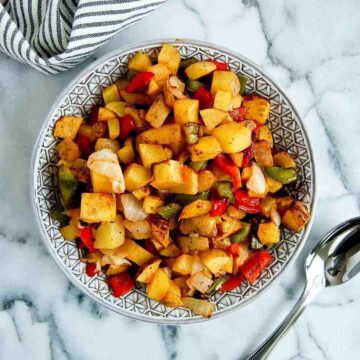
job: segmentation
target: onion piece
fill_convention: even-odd
[[[142,221],[148,218],[148,214],[143,211],[142,207],[142,203],[138,200],[131,194],[122,194],[120,198],[124,209],[124,214],[126,219],[132,221]]]
[[[130,237],[135,239],[138,240],[147,239],[151,237],[152,235],[151,228],[149,222],[145,220],[146,221],[136,221],[124,220],[123,223],[126,229],[131,233]]]
[[[270,217],[273,222],[279,227],[281,224],[281,218],[278,212],[274,209],[273,209],[270,214]]]
[[[265,177],[260,167],[254,162],[253,161],[251,175],[249,179],[246,184],[248,190],[260,195],[265,193],[266,189],[266,182]]]
[[[112,255],[104,255],[102,259],[101,264],[102,266],[114,264],[115,265],[122,265],[124,264],[131,265],[131,262],[128,260],[124,258],[118,256]]]

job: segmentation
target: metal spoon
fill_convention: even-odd
[[[300,316],[308,305],[322,289],[326,287],[339,285],[351,279],[360,272],[360,216],[344,222],[333,229],[314,247],[307,257],[305,263],[306,285],[300,298],[289,314],[272,334],[247,360],[262,360],[267,359],[273,349]]]

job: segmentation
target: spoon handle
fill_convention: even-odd
[[[283,321],[272,334],[265,341],[247,360],[263,360],[267,359],[270,354],[277,344],[288,331],[300,316],[306,308],[308,304],[312,301],[322,288],[315,286],[308,286],[308,283],[303,291],[301,296],[291,311]]]

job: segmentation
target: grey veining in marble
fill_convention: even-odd
[[[0,53],[0,172],[0,253],[3,259],[0,264],[0,359],[102,359],[106,358],[159,359],[244,359],[271,331],[291,308],[303,285],[304,275],[302,270],[305,253],[330,227],[347,218],[359,215],[360,195],[360,120],[360,2],[356,0],[243,0],[173,0],[162,6],[154,13],[123,32],[98,51],[89,61],[66,73],[48,77],[22,65]],[[70,284],[47,253],[36,231],[29,206],[27,188],[31,151],[44,117],[57,95],[76,74],[93,60],[113,49],[129,43],[163,37],[182,37],[207,40],[237,51],[259,64],[284,88],[302,116],[312,142],[317,164],[318,206],[312,231],[304,250],[297,259],[259,299],[235,313],[212,322],[182,326],[159,326],[127,319],[101,308],[85,297]],[[342,287],[324,291],[309,308],[271,358],[275,360],[303,359],[320,360],[358,359],[360,350],[360,328],[358,318],[360,310],[360,279],[355,279]]]

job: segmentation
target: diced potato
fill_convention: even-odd
[[[125,169],[124,173],[124,177],[126,190],[131,192],[144,186],[151,182],[152,178],[151,172],[149,170],[142,166],[138,164],[134,163],[132,163]]]
[[[209,319],[215,310],[215,304],[211,302],[205,300],[201,300],[189,297],[183,297],[182,299],[182,303],[183,307],[190,309],[194,314],[202,316]]]
[[[133,191],[132,193],[137,200],[141,200],[146,196],[150,194],[151,194],[151,190],[149,186],[145,186],[143,187],[142,187]]]
[[[228,122],[219,126],[212,131],[212,135],[216,138],[220,145],[224,153],[236,153],[241,151],[245,149],[251,145],[251,137],[252,133],[250,129],[242,126],[241,124],[234,122]]]
[[[235,219],[241,220],[242,219],[246,216],[246,212],[243,211],[238,209],[234,206],[233,205],[229,205],[227,211],[229,215],[230,216]]]
[[[218,71],[214,71],[213,76],[211,87],[211,92],[215,95],[218,91],[222,91],[229,92],[233,97],[239,94],[240,88],[240,83],[238,78],[234,72],[230,71],[222,71],[216,70]]]
[[[192,236],[188,236],[186,237],[178,237],[177,242],[179,246],[183,253],[195,253],[193,252],[208,250],[209,248],[209,240],[207,237],[203,237],[199,236],[198,237]]]
[[[118,150],[117,154],[119,158],[119,159],[122,163],[127,165],[133,163],[135,159],[135,154],[134,149],[132,144],[132,140],[133,139],[129,138],[125,140],[124,145],[120,150]]]
[[[277,206],[277,210],[281,216],[282,215],[285,213],[285,212],[294,202],[295,201],[293,197],[289,196],[284,196],[286,197],[277,197],[276,200]]]
[[[218,90],[215,95],[214,100],[214,108],[220,110],[227,112],[230,108],[231,107],[232,95],[230,92],[226,91]]]
[[[156,241],[160,243],[162,247],[166,247],[169,246],[171,239],[170,240],[169,229],[169,221],[165,219],[158,217],[153,217],[151,220],[150,224],[153,237]]]
[[[195,80],[211,73],[215,70],[216,70],[216,65],[211,62],[207,61],[198,61],[188,66],[185,70],[185,72],[188,78],[193,79]]]
[[[138,149],[139,154],[143,165],[146,168],[151,168],[152,164],[157,163],[163,162],[163,161],[171,159],[172,155],[172,151],[170,149],[166,148],[161,145],[153,144],[139,144]]]
[[[258,227],[257,236],[261,243],[266,245],[279,243],[280,239],[280,231],[276,224],[272,222],[267,222],[269,223],[260,223]]]
[[[113,84],[103,89],[102,92],[103,97],[105,104],[107,104],[113,102],[120,101],[120,97],[116,84]]]
[[[59,143],[56,147],[57,152],[60,159],[65,161],[71,163],[80,158],[81,154],[78,146],[73,140],[66,138]]]
[[[150,96],[144,94],[136,93],[129,93],[124,89],[123,89],[119,91],[119,92],[122,98],[126,103],[131,104],[146,105],[150,105],[152,102],[152,100]]]
[[[198,234],[199,236],[212,237],[216,236],[218,231],[217,228],[216,219],[207,215],[197,217],[183,220],[180,223],[179,229],[182,234],[187,235],[194,234]]]
[[[166,105],[164,99],[163,95],[159,95],[151,105],[149,109],[146,114],[145,119],[151,125],[155,128],[159,128],[161,127],[168,116],[171,110],[171,108]]]
[[[103,107],[99,107],[98,114],[98,116],[97,121],[101,122],[105,122],[109,120],[110,119],[114,118],[114,116],[115,114],[107,108]]]
[[[223,266],[221,270],[227,273],[232,273],[233,271],[233,258],[232,256],[228,256],[228,262]]]
[[[236,94],[238,95],[233,96],[231,100],[231,109],[239,108],[241,106],[242,100],[242,96],[240,94]]]
[[[198,176],[196,172],[191,168],[183,164],[182,169],[183,182],[179,185],[175,185],[171,190],[173,193],[188,194],[195,195],[198,191]]]
[[[226,238],[213,238],[212,241],[213,248],[225,250],[227,250],[231,244],[230,238],[228,237],[224,237]]]
[[[157,82],[156,82],[154,78],[150,80],[148,87],[146,91],[147,94],[150,95],[154,96],[160,93],[162,89],[161,88]],[[168,105],[166,101],[165,99],[166,104]],[[166,100],[166,95],[165,98]]]
[[[187,146],[190,153],[192,161],[202,161],[212,159],[222,152],[220,144],[217,139],[213,136],[205,136],[200,138],[198,143],[193,145]]]
[[[105,108],[109,110],[115,114],[119,117],[121,117],[125,115],[125,108],[129,105],[125,102],[119,101],[115,101],[113,102],[107,103],[105,106]]]
[[[128,271],[131,265],[127,264],[123,263],[125,264],[115,265],[117,264],[110,264],[106,271],[106,275],[109,276],[119,274]]]
[[[275,210],[277,206],[275,198],[267,197],[260,200],[261,212],[262,215],[266,217],[270,217],[272,211]]]
[[[207,214],[211,209],[212,205],[210,201],[198,199],[189,204],[185,206],[180,214],[179,219],[179,220],[183,219],[190,218]]]
[[[120,127],[118,119],[115,117],[113,118],[112,118],[107,121],[108,125],[109,133],[109,138],[114,140],[115,139],[120,135]]]
[[[266,175],[265,176],[266,185],[267,187],[267,191],[271,193],[275,193],[281,189],[283,185],[283,184],[277,181]]]
[[[259,129],[258,134],[258,139],[260,140],[264,140],[268,141],[271,147],[273,147],[273,139],[271,131],[267,125],[264,125]]]
[[[200,293],[205,294],[213,282],[213,280],[205,275],[202,271],[201,271],[192,275],[187,281],[187,283],[189,287],[193,287],[200,292]]]
[[[183,254],[179,256],[178,256],[175,261],[172,267],[172,271],[173,271],[182,275],[186,275],[191,274],[193,261],[193,256],[187,254]]]
[[[93,192],[98,193],[115,193],[119,194],[123,192],[123,189],[120,182],[116,182],[111,179],[110,178],[98,173],[91,171],[90,170],[91,181],[93,188]]]
[[[116,204],[115,195],[111,194],[99,193],[82,193],[81,200],[80,215],[80,219],[86,222],[91,223],[107,221],[115,221],[116,217]]]
[[[150,261],[154,256],[149,252],[134,241],[129,239],[126,239],[124,244],[120,246],[116,252],[115,256],[125,257],[139,266],[141,266],[146,263]]]
[[[128,69],[134,70],[138,72],[143,72],[147,70],[152,64],[151,60],[148,54],[143,52],[137,52],[128,62]]]
[[[208,170],[210,170],[219,181],[226,181],[231,182],[232,180],[230,176],[219,168],[215,166],[213,165],[215,164],[211,164],[208,166]]]
[[[72,173],[75,177],[76,181],[80,182],[87,183],[89,178],[89,170],[87,166],[87,161],[79,158],[72,163],[70,169]]]
[[[162,206],[164,203],[164,202],[160,197],[152,195],[149,195],[145,197],[143,201],[143,209],[146,213],[150,214],[154,214],[156,213],[158,208]]]
[[[177,123],[181,125],[183,125],[190,122],[191,123],[198,123],[199,121],[198,117],[199,105],[199,101],[195,99],[190,99],[186,98],[184,99],[180,99],[175,101],[174,106],[174,119],[175,123]]]
[[[256,95],[248,95],[244,96],[242,106],[244,106],[247,110],[245,114],[245,119],[254,120],[263,125],[267,120],[269,116],[270,110],[270,102],[266,99],[260,96]]]
[[[160,265],[161,261],[161,259],[153,258],[155,259],[150,260],[150,262],[143,265],[139,270],[136,279],[139,282],[145,283],[149,283],[157,271]]]
[[[218,226],[219,234],[216,238],[216,240],[220,240],[219,239],[228,237],[238,231],[242,228],[242,223],[238,220],[231,217],[229,217],[226,221],[222,221]]]
[[[90,140],[92,143],[96,141],[98,138],[102,138],[107,136],[107,122],[96,122],[96,123],[92,125],[92,128]]]
[[[236,166],[241,167],[242,167],[243,160],[244,156],[244,153],[242,152],[237,152],[239,153],[235,153],[229,154],[230,157],[235,164]]]
[[[137,240],[149,239],[152,235],[151,228],[149,223],[150,222],[146,220],[140,221],[136,221],[124,220],[123,223],[127,231],[130,238]]]
[[[310,219],[310,214],[306,207],[305,206],[301,201],[296,201],[287,209],[282,217],[282,224],[286,227],[296,232],[300,232],[308,222]]]
[[[154,187],[158,189],[169,190],[177,186],[182,184],[183,180],[183,176],[182,169],[183,165],[178,161],[174,160],[169,160],[159,164],[155,164],[153,168],[153,173],[154,179],[151,184]]]
[[[70,224],[60,228],[60,231],[65,240],[69,241],[79,237],[80,233],[80,229],[72,224]]]
[[[217,108],[218,109],[205,109],[200,111],[200,114],[203,121],[205,125],[207,130],[210,131],[220,124],[225,120],[227,116],[227,112],[226,112],[221,109]]]
[[[161,255],[165,257],[170,257],[170,258],[179,256],[181,253],[180,249],[179,249],[175,243],[171,243],[170,245],[163,249],[159,251],[160,255]]]
[[[216,249],[211,249],[209,250],[203,251],[199,253],[201,260],[206,267],[214,274],[218,274],[219,272],[222,268],[228,261],[228,255],[224,250]]]
[[[270,145],[268,141],[264,140],[260,140],[260,141],[255,142],[253,146],[253,155],[255,159],[255,160],[260,167],[271,167],[274,165],[272,153]]]
[[[181,56],[178,50],[173,46],[169,44],[164,44],[158,56],[158,63],[166,65],[170,72],[174,75],[177,73],[181,59]]]
[[[154,238],[150,238],[150,240],[154,246],[156,250],[157,252],[158,250],[158,252],[164,248],[164,246]]]
[[[98,138],[95,144],[95,151],[99,151],[105,149],[107,149],[115,153],[115,154],[119,151],[120,147],[119,141],[106,138]]]
[[[283,151],[276,153],[273,157],[274,164],[275,166],[279,166],[285,168],[294,168],[296,167],[296,163],[294,159],[289,153],[285,151]]]
[[[181,128],[179,124],[171,124],[167,125],[163,125],[160,129],[150,129],[144,132],[139,135],[142,143],[154,144],[158,144],[163,145],[181,142],[182,138]]]
[[[169,289],[170,284],[170,280],[168,275],[164,269],[163,268],[159,268],[155,273],[149,284],[147,286],[146,291],[149,298],[159,301],[165,297]]]
[[[201,192],[207,191],[212,188],[212,187],[217,181],[217,179],[213,173],[209,170],[203,170],[198,173],[198,191]]]
[[[71,139],[71,140],[75,139],[77,133],[83,120],[83,117],[73,116],[63,116],[57,120],[55,124],[54,131],[54,135],[55,137]]]
[[[94,243],[94,247],[98,249],[113,249],[118,247],[122,245],[125,241],[125,228],[123,224],[123,219],[121,215],[117,215],[115,222],[110,222],[106,221],[101,223],[97,229]]]
[[[161,87],[169,77],[171,73],[167,66],[164,64],[159,63],[148,67],[146,71],[154,73],[155,76],[153,78]]]
[[[176,308],[182,306],[181,294],[181,290],[179,286],[172,280],[170,280],[170,285],[168,291],[165,296],[165,297],[161,299],[161,303],[169,307]]]
[[[140,129],[147,126],[147,124],[144,118],[145,116],[145,110],[143,109],[137,109],[133,106],[129,105],[131,106],[126,106],[124,111],[125,115],[130,115],[135,123],[136,127]]]

